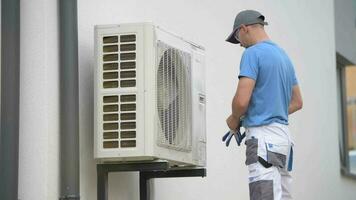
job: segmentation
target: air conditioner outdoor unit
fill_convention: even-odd
[[[99,25],[95,27],[95,53],[96,63],[95,67],[94,106],[94,150],[95,158],[100,162],[123,161],[144,161],[165,160],[174,165],[206,166],[206,140],[205,119],[206,107],[205,84],[204,49],[200,46],[187,41],[150,23],[136,23],[134,24],[106,25]]]

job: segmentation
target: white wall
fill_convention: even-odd
[[[340,177],[338,144],[336,83],[334,32],[334,9],[332,0],[314,0],[288,1],[276,0],[265,2],[256,0],[244,1],[223,0],[219,1],[200,1],[196,0],[166,1],[162,0],[150,1],[137,0],[125,1],[105,0],[101,1],[83,0],[79,1],[80,91],[81,105],[80,109],[81,123],[81,194],[84,199],[95,199],[95,171],[92,148],[93,138],[92,124],[93,68],[93,25],[98,24],[113,24],[131,22],[151,21],[190,40],[194,41],[206,47],[207,73],[207,90],[208,178],[171,179],[157,180],[153,182],[153,196],[154,200],[167,199],[171,200],[192,199],[248,199],[247,172],[244,162],[244,148],[231,147],[226,149],[221,142],[222,133],[226,130],[225,119],[230,111],[230,102],[234,93],[237,81],[238,67],[242,49],[223,41],[231,30],[233,21],[237,12],[243,9],[256,9],[264,13],[270,25],[267,29],[273,40],[285,48],[294,62],[302,90],[305,103],[303,111],[291,117],[291,128],[297,144],[294,177],[294,194],[296,199],[310,200],[321,199],[354,199],[356,182]],[[138,178],[136,173],[123,174],[112,174],[109,179],[110,200],[138,199]]]
[[[348,59],[353,63],[356,64],[356,47],[355,49],[356,43],[356,0],[335,0],[335,24],[336,44],[336,48],[338,52]]]
[[[59,121],[58,68],[58,52],[57,4],[57,0],[32,0],[30,1],[21,1],[21,5],[20,62],[20,116],[19,183],[19,199],[24,200],[43,200],[58,199],[59,195],[58,191],[59,175],[59,149],[59,132],[58,125]]]
[[[237,199],[248,199],[247,170],[244,164],[244,147],[234,147],[226,148],[221,142],[221,136],[226,130],[225,119],[230,111],[230,103],[236,87],[239,62],[243,49],[223,41],[231,30],[234,17],[238,11],[249,8],[260,10],[271,24],[266,28],[272,39],[286,50],[295,64],[305,103],[304,110],[291,117],[291,128],[297,144],[294,177],[294,191],[295,199],[309,200],[324,199],[334,199],[351,200],[356,197],[356,181],[343,178],[340,174],[339,164],[336,83],[334,32],[334,13],[333,0],[306,0],[292,1],[276,0],[266,1],[252,0],[248,1],[238,0],[203,1],[193,0],[170,1],[160,0],[151,1],[137,0],[78,0],[79,31],[80,131],[81,199],[90,200],[96,199],[96,172],[93,157],[93,71],[94,64],[93,29],[94,24],[113,24],[131,22],[151,21],[190,40],[206,47],[207,108],[208,160],[208,178],[168,179],[156,180],[152,182],[153,190],[152,199],[158,200]],[[21,69],[19,198],[23,200],[42,199],[40,200],[58,199],[59,166],[58,91],[58,55],[57,0],[33,0],[21,2]],[[110,200],[131,200],[138,199],[138,177],[136,173],[116,173],[109,176]]]

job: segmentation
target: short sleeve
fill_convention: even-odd
[[[248,49],[246,50],[245,50],[242,56],[240,64],[240,73],[238,77],[240,78],[243,77],[247,77],[252,79],[256,81],[257,79],[258,74],[259,70],[258,65],[258,57],[255,51],[250,51],[252,50]]]
[[[295,72],[293,73],[293,77],[292,84],[293,86],[298,85],[298,82]]]
[[[298,82],[294,67],[294,65],[290,62],[291,67],[292,71],[291,69],[292,73],[292,86],[298,85]]]

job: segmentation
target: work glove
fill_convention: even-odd
[[[223,136],[222,141],[225,142],[227,147],[228,147],[233,136],[234,136],[234,137],[236,141],[238,146],[240,146],[240,143],[241,145],[243,139],[244,139],[246,135],[245,133],[241,134],[240,131],[242,123],[242,121],[240,121],[240,124],[237,130],[231,130],[229,131]]]

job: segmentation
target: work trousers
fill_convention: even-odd
[[[250,200],[292,200],[291,189],[292,178],[289,171],[292,171],[294,142],[293,142],[287,125],[277,123],[273,123],[265,126],[246,128],[246,162],[249,172],[249,182]]]

